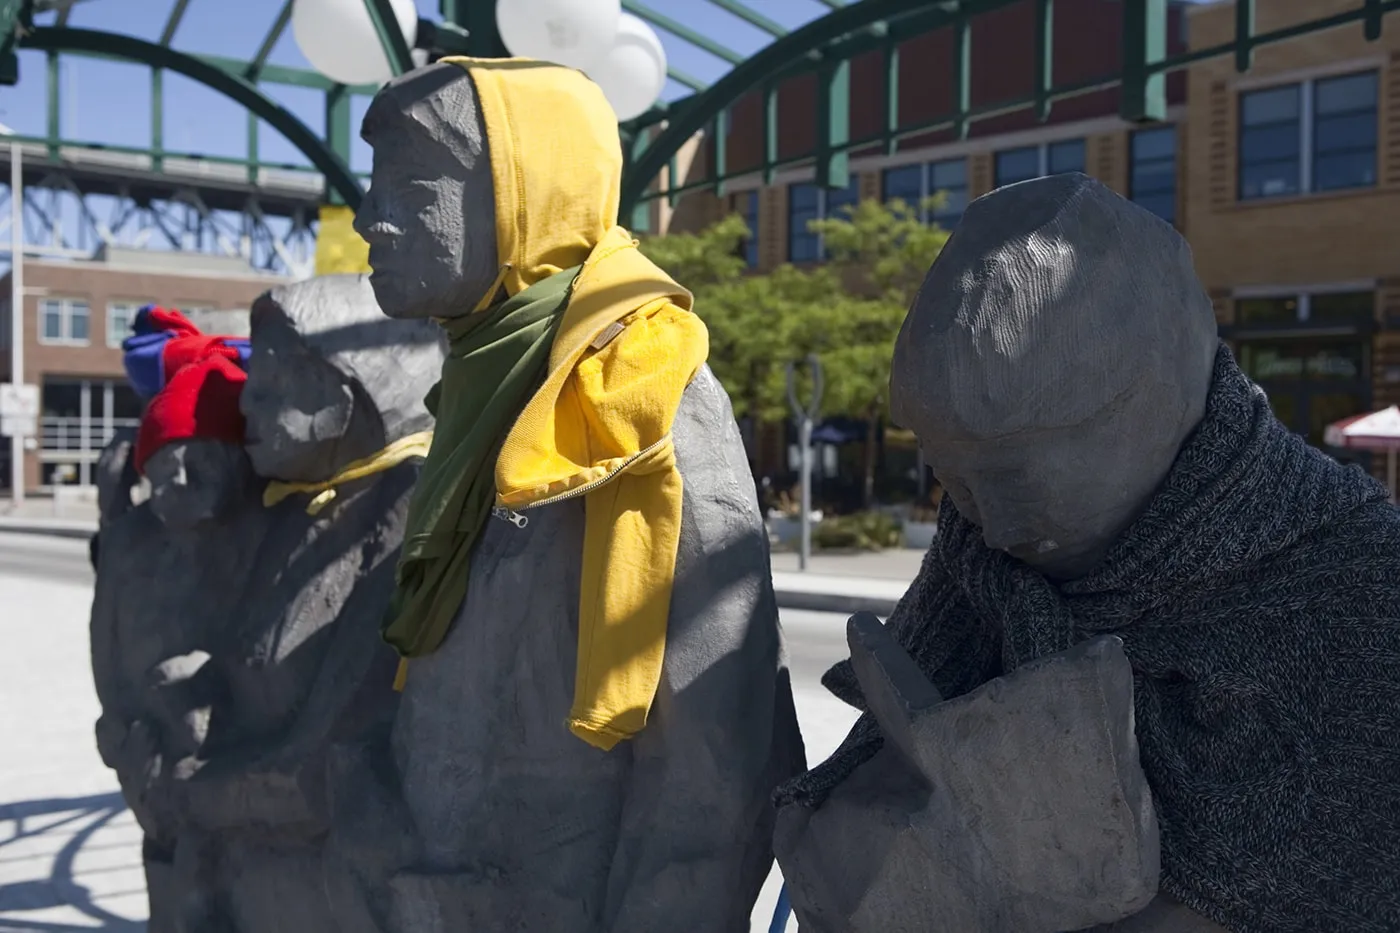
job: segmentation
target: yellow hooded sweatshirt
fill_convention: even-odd
[[[640,253],[631,234],[617,224],[622,160],[616,117],[599,88],[577,71],[533,61],[446,58],[470,71],[476,87],[489,145],[496,206],[500,285],[511,296],[557,273],[581,265],[550,351],[547,377],[510,429],[496,464],[497,505],[520,512],[577,496],[584,497],[585,521],[575,694],[568,725],[575,735],[606,750],[643,729],[660,680],[681,521],[682,481],[676,466],[671,430],[684,390],[708,357],[708,335],[691,309],[692,297]]]

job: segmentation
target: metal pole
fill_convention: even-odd
[[[11,216],[12,234],[11,257],[11,382],[16,386],[24,384],[24,302],[23,269],[24,259],[22,145],[17,141],[11,143]],[[17,434],[10,438],[11,458],[11,489],[13,503],[17,509],[23,504],[25,496],[24,483],[24,438]]]
[[[819,359],[814,355],[808,355],[807,360],[808,373],[812,383],[811,399],[804,405],[799,398],[796,387],[796,363],[788,363],[786,370],[789,401],[799,428],[801,491],[799,570],[806,571],[810,557],[811,543],[811,513],[812,435],[814,423],[819,411],[824,388],[823,373]]]
[[[800,419],[799,428],[801,485],[800,506],[801,510],[800,533],[799,571],[807,571],[811,551],[811,514],[812,504],[811,489],[812,467],[812,450],[811,439],[813,428],[811,416],[804,416]]]

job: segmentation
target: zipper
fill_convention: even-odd
[[[492,508],[492,515],[496,518],[510,523],[514,525],[519,529],[523,529],[528,526],[529,518],[510,509],[500,506]]]
[[[569,491],[519,506],[521,512],[561,502],[587,494],[610,482],[640,459],[648,456],[671,440],[670,433],[638,453],[628,458],[614,470],[606,475]]]

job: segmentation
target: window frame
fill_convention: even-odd
[[[120,299],[118,300],[109,300],[106,309],[106,345],[113,349],[120,349],[125,338],[131,336],[130,327],[140,309],[152,302],[145,300],[132,300]],[[113,329],[115,315],[114,311],[119,308],[127,308],[131,311],[127,321],[126,331],[120,335],[115,335]]]
[[[968,156],[954,156],[946,158],[894,166],[886,166],[881,171],[881,202],[887,204],[892,200],[888,186],[890,173],[916,170],[918,181],[918,191],[915,203],[911,204],[921,222],[937,224],[943,230],[951,230],[960,220],[966,208],[968,188]],[[938,211],[926,209],[925,201],[941,191],[962,195],[963,201],[960,207]],[[933,178],[938,167],[957,165],[961,167],[962,181],[959,185],[936,186]]]
[[[794,212],[792,194],[794,190],[800,187],[809,187],[814,189],[816,194],[816,209],[813,217],[808,218],[806,222],[828,219],[831,208],[829,195],[831,190],[813,181],[790,182],[787,187],[788,200],[786,213],[788,222],[786,255],[788,263],[819,263],[828,260],[822,235],[805,231],[795,232],[793,220]],[[810,237],[815,241],[815,258],[794,259],[794,243],[797,236]],[[847,188],[837,190],[854,192],[853,200],[838,202],[837,207],[848,206],[853,207],[858,206],[861,201],[859,175],[853,171],[849,177]]]
[[[1128,177],[1128,199],[1151,211],[1139,200],[1139,196],[1159,196],[1171,194],[1171,217],[1164,217],[1153,210],[1156,216],[1176,227],[1179,204],[1179,135],[1177,123],[1165,123],[1160,125],[1134,130],[1130,133],[1128,143],[1129,166]],[[1140,190],[1136,174],[1139,166],[1159,166],[1170,165],[1170,188]],[[1154,135],[1171,134],[1171,151],[1169,155],[1143,158],[1137,154],[1136,147],[1138,139]]]
[[[37,318],[36,339],[39,344],[49,346],[86,347],[91,345],[92,306],[90,299],[50,296],[40,297],[37,306]],[[59,306],[60,337],[47,337],[46,320],[49,312],[46,307],[54,303]],[[74,306],[83,305],[87,328],[87,335],[81,339],[73,337]]]
[[[1063,138],[993,150],[992,155],[993,189],[1016,183],[1050,176],[1051,151],[1058,147],[1075,145],[1079,147],[1082,158],[1080,167],[1057,171],[1052,174],[1062,174],[1076,171],[1087,174],[1088,153],[1087,148],[1088,136],[1073,136]],[[1034,151],[1037,159],[1037,174],[1003,182],[1000,167],[1000,157],[1005,154],[1020,153]]]
[[[1371,67],[1242,90],[1236,95],[1235,170],[1236,203],[1250,203],[1375,189],[1379,186],[1380,141],[1380,96],[1382,91],[1379,68]],[[1330,82],[1369,75],[1375,88],[1374,100],[1370,108],[1341,111],[1325,116],[1348,115],[1370,113],[1375,124],[1375,139],[1371,147],[1373,171],[1371,182],[1333,187],[1319,188],[1317,184],[1317,108],[1319,87]],[[1244,157],[1244,135],[1247,130],[1291,124],[1296,124],[1298,140],[1298,169],[1297,190],[1271,194],[1245,195],[1245,172],[1248,167],[1287,161],[1283,159],[1267,159],[1247,163]],[[1285,90],[1294,89],[1298,99],[1297,116],[1292,120],[1250,125],[1245,123],[1244,113],[1247,100],[1254,95]],[[1358,153],[1366,150],[1354,147],[1347,152]]]

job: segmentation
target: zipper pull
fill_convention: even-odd
[[[528,517],[504,507],[493,507],[492,513],[494,517],[510,523],[519,529],[524,529],[528,524]]]

